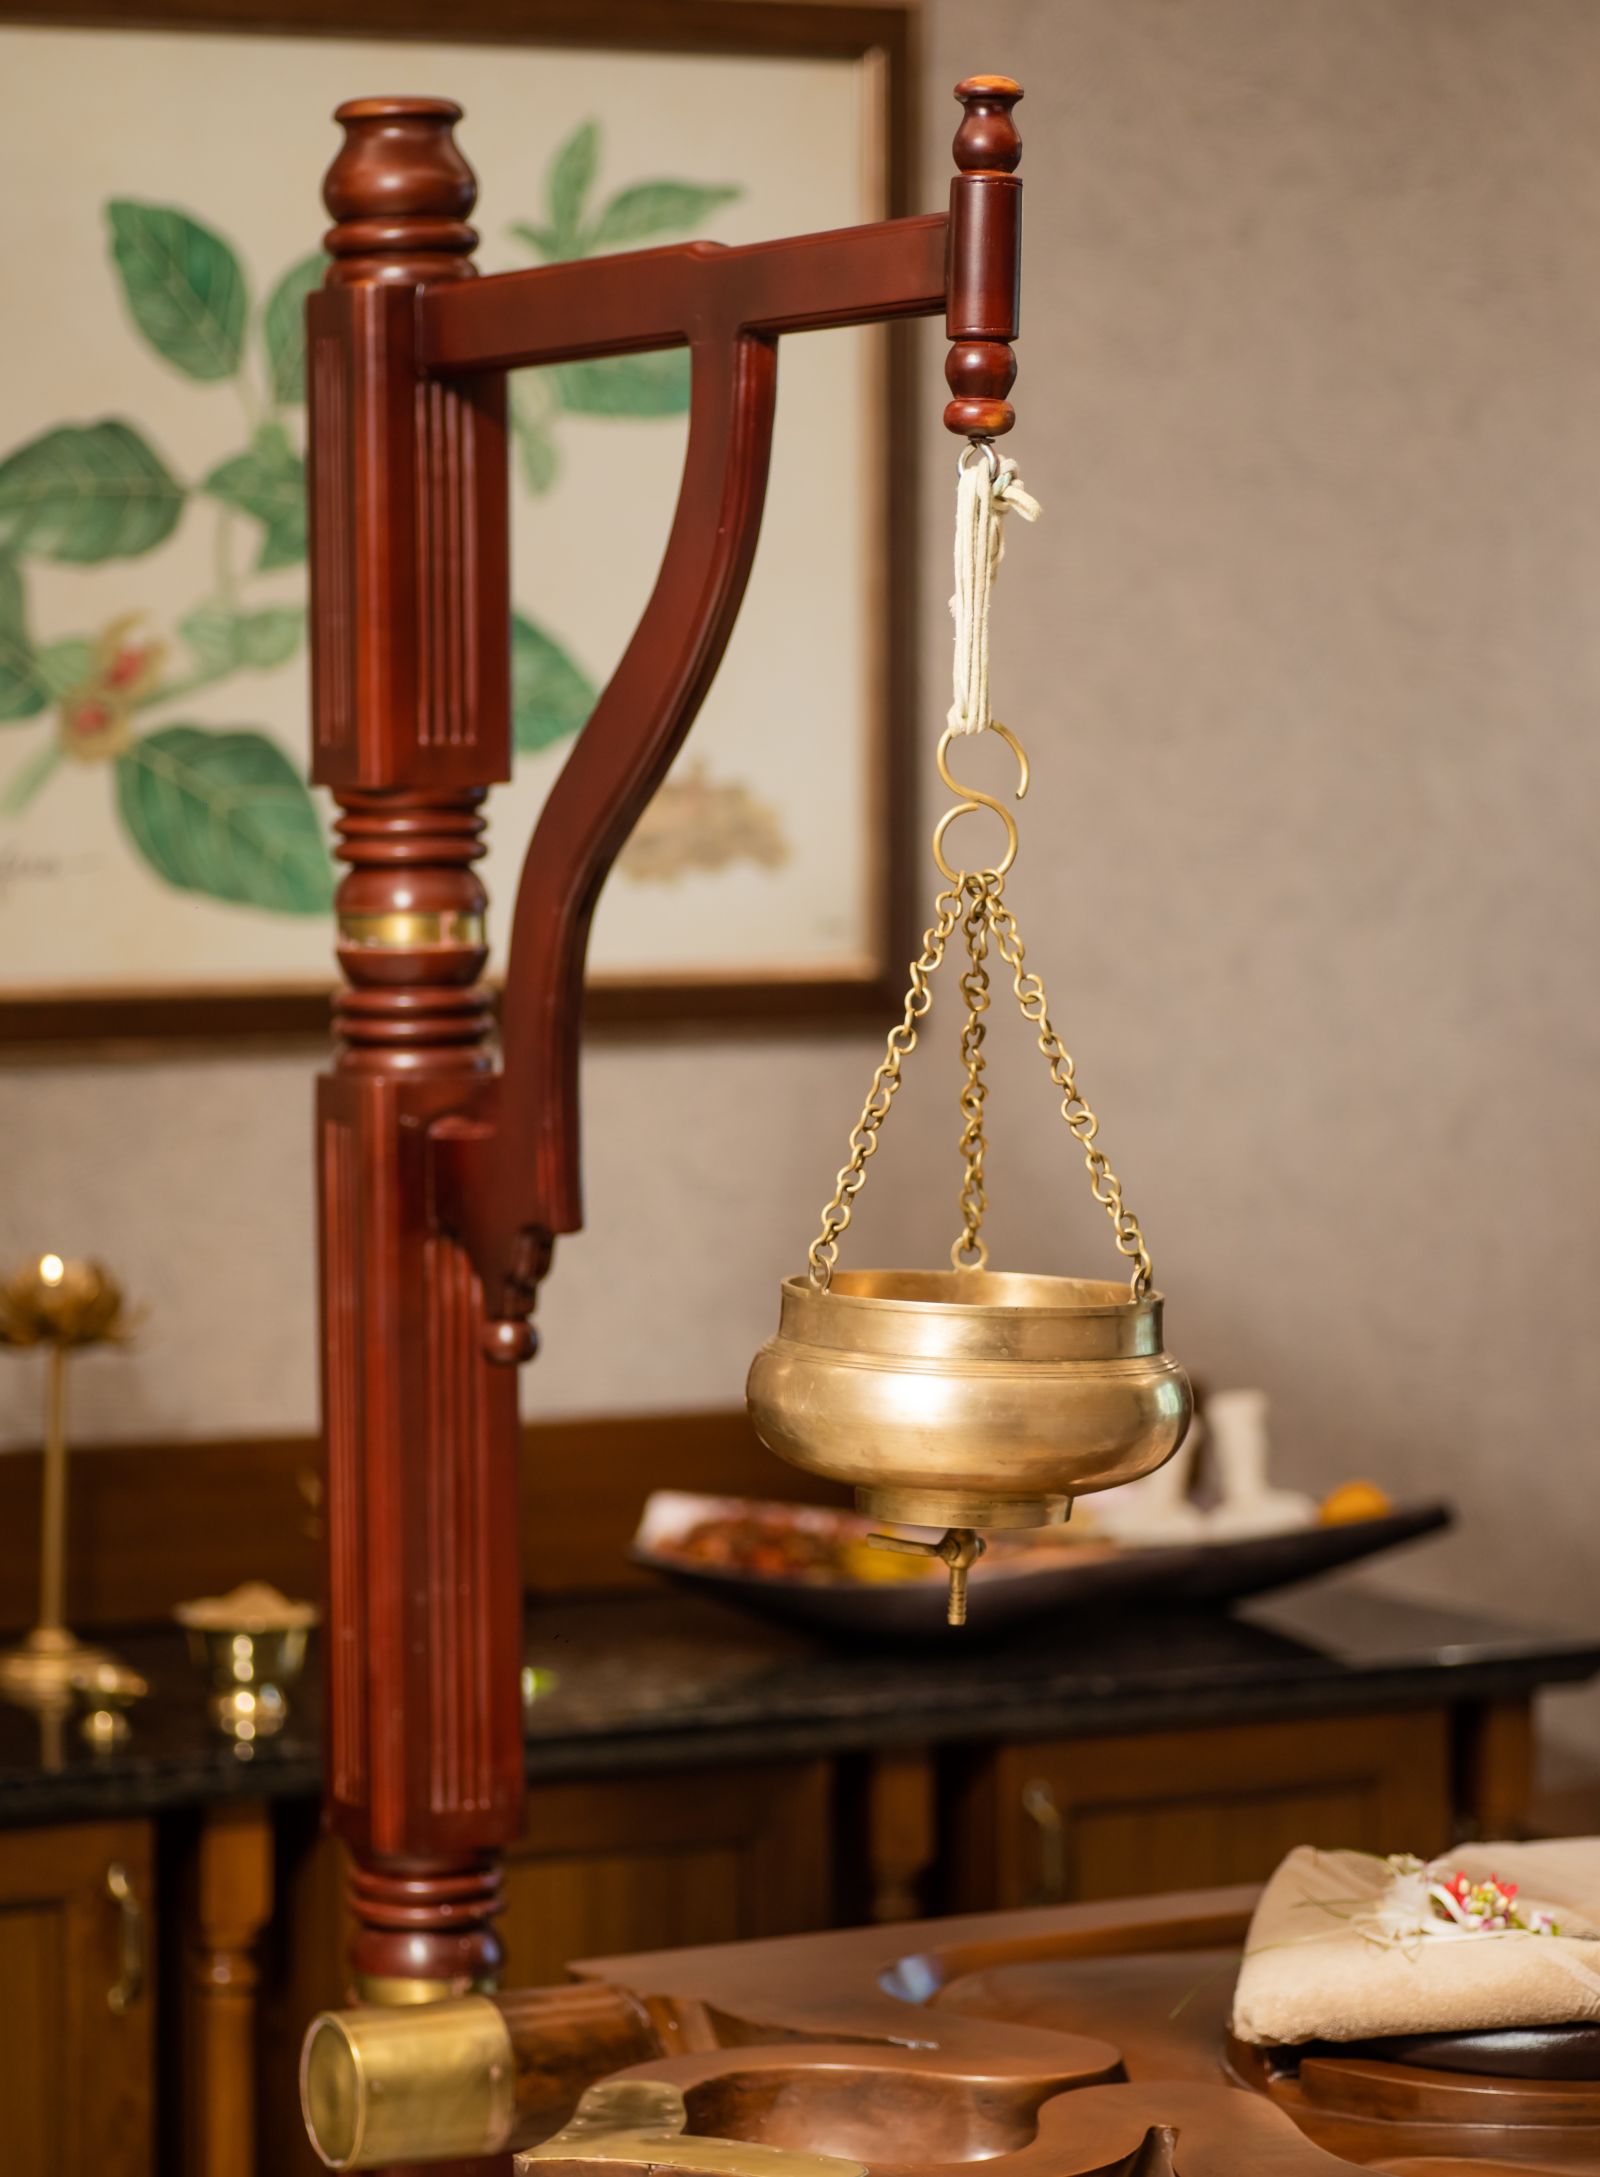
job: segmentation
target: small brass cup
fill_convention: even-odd
[[[173,1614],[185,1630],[190,1657],[210,1685],[209,1714],[219,1729],[241,1749],[275,1736],[282,1730],[290,1714],[285,1689],[296,1681],[304,1664],[308,1634],[318,1615],[313,1605],[290,1600],[266,1585],[250,1584],[227,1595],[181,1604]]]

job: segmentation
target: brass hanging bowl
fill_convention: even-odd
[[[949,1575],[948,1622],[966,1622],[968,1572],[984,1548],[980,1529],[1048,1526],[1068,1518],[1074,1498],[1149,1474],[1177,1449],[1192,1415],[1192,1394],[1185,1373],[1163,1348],[1163,1312],[1142,1230],[1104,1149],[1071,1054],[1052,1024],[1041,976],[1030,966],[1004,884],[1019,847],[1018,825],[999,796],[963,782],[950,767],[953,741],[980,730],[998,736],[1017,763],[1017,800],[1029,789],[1029,762],[1017,738],[988,711],[987,596],[1001,557],[998,523],[1007,511],[1038,514],[1008,461],[983,444],[981,460],[962,455],[958,488],[955,701],[937,751],[938,774],[957,799],[934,826],[930,849],[943,882],[893,1026],[802,1273],[783,1282],[778,1333],[756,1354],[747,1383],[747,1407],[760,1440],[792,1465],[852,1487],[866,1515],[908,1527],[945,1530],[935,1543],[903,1535],[873,1536],[886,1547],[939,1558]],[[987,1030],[996,962],[1045,1061],[1062,1116],[1129,1272],[1127,1283],[991,1271],[983,1231],[986,1196]],[[932,982],[958,930],[964,947],[959,1222],[948,1270],[841,1270],[838,1250],[932,999]],[[977,867],[949,859],[951,828],[986,812],[1003,830],[1002,852]]]
[[[954,1529],[1040,1526],[1064,1520],[1075,1496],[1134,1479],[1164,1463],[1182,1439],[1193,1407],[1188,1377],[1163,1347],[1161,1295],[1130,1296],[1128,1283],[968,1269],[834,1271],[826,1290],[804,1275],[783,1282],[779,1331],[757,1352],[746,1394],[756,1431],[770,1450],[800,1468],[852,1486],[865,1514],[897,1523]]]

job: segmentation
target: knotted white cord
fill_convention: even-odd
[[[949,604],[954,621],[953,702],[946,717],[949,728],[965,735],[986,730],[992,722],[989,704],[989,616],[992,585],[1004,552],[1004,515],[1014,511],[1030,524],[1040,516],[1041,506],[1021,485],[1016,463],[986,444],[977,459],[964,457],[959,467],[954,559],[956,589]]]

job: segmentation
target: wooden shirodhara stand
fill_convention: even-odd
[[[328,1540],[328,1815],[349,1848],[353,1991],[369,2009],[318,2022],[305,2067],[313,2135],[340,2167],[532,2152],[527,2168],[584,2164],[835,2177],[855,2160],[924,2169],[979,2157],[1036,2177],[1304,2177],[1370,2164],[1432,2173],[1600,2168],[1600,2085],[1458,2077],[1338,2055],[1283,2067],[1223,2045],[1226,1996],[1250,1901],[1240,1893],[605,1961],[568,1988],[497,1994],[500,1852],[519,1831],[524,1783],[516,1370],[536,1349],[530,1317],[558,1235],[579,1227],[577,1068],[586,936],[603,879],[686,734],[725,649],[749,573],[763,505],[781,334],[945,312],[952,432],[985,438],[1010,428],[1019,260],[1017,85],[981,76],[962,83],[950,212],[734,249],[698,243],[479,279],[472,267],[474,178],[452,139],[458,108],[437,99],[359,100],[339,110],[347,138],[327,177],[329,273],[309,309],[314,776],[339,803],[337,1058],[318,1102]],[[506,374],[515,367],[687,345],[693,390],[684,478],[659,578],[633,638],[545,804],[519,884],[495,1065],[480,879],[485,799],[511,766]],[[539,2146],[580,2100],[577,2126]]]
[[[1010,428],[1019,259],[1018,85],[982,76],[961,84],[951,212],[731,249],[700,242],[479,279],[472,264],[475,181],[451,134],[460,109],[442,98],[369,99],[339,109],[346,139],[325,180],[330,270],[308,309],[314,780],[332,790],[339,812],[337,1057],[318,1099],[324,1421],[327,1448],[329,1817],[350,1848],[354,1986],[369,2001],[413,2001],[495,1983],[500,1849],[518,1833],[523,1790],[516,1368],[536,1350],[530,1316],[557,1237],[579,1228],[578,1055],[587,931],[602,881],[685,736],[725,650],[753,559],[768,472],[780,334],[945,312],[950,339],[950,430],[988,436]],[[494,1063],[480,858],[488,790],[511,775],[506,376],[512,368],[676,346],[690,349],[692,394],[684,477],[661,571],[637,629],[542,811],[520,882]]]

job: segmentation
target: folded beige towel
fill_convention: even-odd
[[[1298,1848],[1277,1868],[1255,1911],[1235,1992],[1232,2029],[1247,2042],[1277,2044],[1452,2031],[1478,2031],[1600,2020],[1600,1837],[1532,1843],[1465,1846],[1424,1868],[1356,1852]],[[1557,1933],[1459,1929],[1433,1910],[1428,1887],[1460,1873],[1477,1882],[1492,1876],[1517,1885],[1522,1916],[1549,1915]]]

